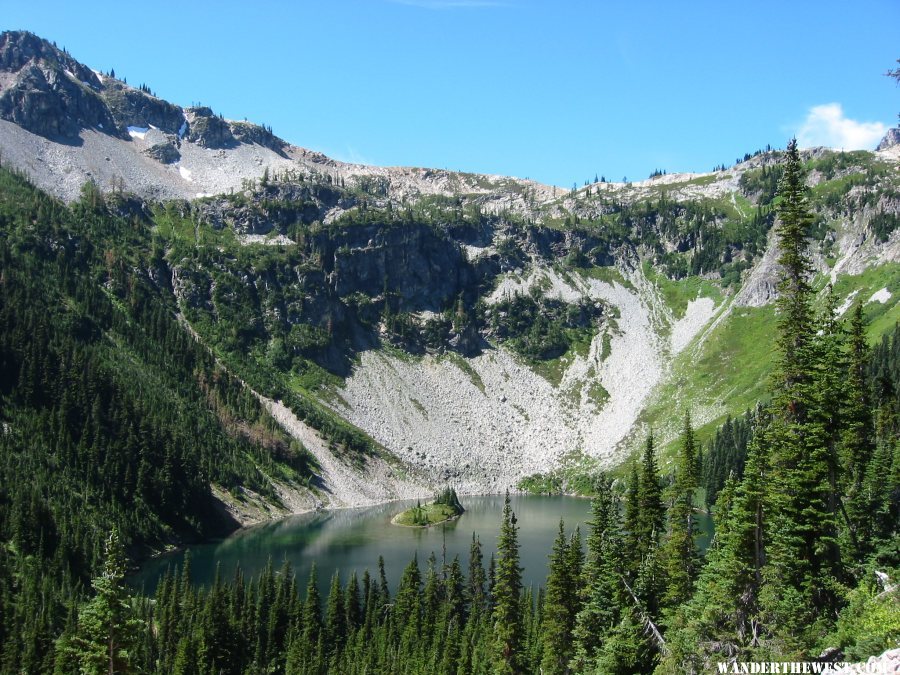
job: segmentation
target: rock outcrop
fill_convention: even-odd
[[[457,243],[445,237],[427,225],[413,222],[404,224],[351,226],[319,237],[314,245],[322,253],[323,265],[337,295],[343,297],[358,292],[376,296],[388,288],[396,297],[398,311],[440,310],[475,282],[475,272]]]
[[[163,164],[173,164],[180,160],[181,156],[174,144],[170,142],[163,142],[152,146],[143,152],[147,155],[152,157]]]
[[[101,84],[97,75],[57,48],[29,33],[9,32],[0,35],[0,66],[3,76],[0,80],[0,119],[8,120],[38,135],[71,142],[77,138],[83,128],[100,128],[111,134],[118,134],[116,124],[99,92]]]
[[[42,61],[52,64],[69,71],[78,81],[85,82],[90,86],[99,88],[102,84],[97,74],[73,58],[69,54],[43,39],[31,33],[20,31],[10,31],[0,34],[0,70],[12,73],[20,71],[23,67],[31,62]]]
[[[103,91],[103,96],[119,128],[124,131],[128,127],[138,127],[142,128],[155,127],[166,133],[174,135],[184,135],[185,115],[180,107],[155,97],[143,91],[132,88],[122,82],[109,78]]]
[[[883,151],[894,147],[900,145],[900,127],[894,127],[887,132],[880,142],[875,151]]]
[[[246,122],[229,122],[229,128],[233,138],[237,141],[243,143],[256,144],[270,149],[284,156],[284,151],[288,144],[284,141],[273,134],[270,128]]]
[[[218,116],[214,115],[211,109],[207,107],[193,107],[186,111],[189,124],[186,136],[187,140],[209,149],[221,149],[233,147],[238,143],[232,134],[229,124]]]

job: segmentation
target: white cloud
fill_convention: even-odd
[[[806,118],[795,134],[800,147],[807,148],[819,146],[848,150],[873,149],[890,128],[881,122],[861,122],[845,117],[840,103],[829,103],[812,107],[809,111]]]

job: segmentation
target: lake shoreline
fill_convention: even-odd
[[[398,513],[416,505],[416,500],[389,500],[378,506],[357,508],[321,509],[316,513],[274,520],[265,527],[243,528],[225,539],[217,538],[203,543],[191,542],[144,561],[135,574],[129,574],[129,585],[151,595],[169,568],[178,569],[190,555],[192,583],[200,588],[212,583],[219,567],[224,579],[240,569],[245,578],[255,578],[276,561],[288,560],[298,579],[306,579],[314,562],[317,567],[321,592],[326,592],[329,580],[337,570],[344,578],[355,570],[357,574],[378,569],[378,559],[383,555],[389,583],[398,584],[403,569],[418,555],[419,562],[434,554],[449,561],[456,557],[465,560],[469,555],[474,535],[481,541],[485,561],[495,552],[502,522],[504,494],[471,495],[461,500],[465,508],[463,515],[441,521],[442,527],[397,526],[391,522]],[[547,557],[562,517],[570,530],[580,525],[582,533],[586,533],[590,512],[588,501],[564,496],[538,496],[523,492],[510,494],[522,527],[521,541],[523,560],[528,560],[529,578],[535,583],[543,583]]]
[[[140,558],[131,569],[139,570],[145,563],[178,553],[191,546],[221,542],[240,534],[249,532],[298,516],[314,513],[329,513],[353,510],[362,510],[395,503],[410,502],[414,499],[405,497],[383,500],[361,505],[327,506],[316,507],[281,514],[244,525],[238,527],[224,536],[214,536],[191,542],[182,543],[170,546]],[[509,490],[510,496],[519,496],[567,497],[590,500],[591,496],[569,493],[536,493],[519,490]],[[461,493],[460,498],[501,496],[506,492]],[[463,514],[459,514],[454,517],[433,524],[443,524],[457,519]],[[418,526],[406,525],[391,523],[399,527],[426,528],[430,526]]]
[[[394,515],[391,519],[391,524],[398,527],[417,528],[429,528],[437,525],[441,525],[458,519],[463,515],[462,513],[456,514],[437,522],[419,525],[413,524],[405,524],[396,521],[407,511],[402,511],[399,513]]]

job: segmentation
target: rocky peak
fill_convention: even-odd
[[[883,151],[900,145],[900,127],[894,127],[889,130],[882,139],[876,149],[878,151]]]
[[[185,119],[180,108],[113,78],[102,78],[96,73],[47,41],[27,32],[6,32],[0,35],[0,69],[5,75],[0,81],[7,87],[0,87],[0,116],[38,134],[49,137],[75,138],[83,128],[96,128],[107,134],[125,138],[127,127],[155,127],[176,135]]]
[[[18,72],[29,63],[41,61],[51,65],[56,65],[63,69],[68,71],[78,80],[98,89],[102,88],[102,83],[99,77],[91,70],[78,62],[68,54],[47,41],[31,33],[23,31],[7,31],[0,34],[0,70],[12,73]]]
[[[20,31],[10,31],[0,34],[0,119],[8,120],[36,134],[70,143],[87,127],[118,138],[129,139],[128,127],[155,128],[167,135],[175,148],[183,139],[209,149],[229,149],[243,143],[264,146],[283,156],[287,143],[274,135],[269,128],[245,122],[229,122],[214,114],[210,107],[200,106],[184,109],[157,97],[144,88],[137,89],[112,77],[102,77],[51,43],[31,33]],[[172,151],[167,151],[162,161],[173,161]]]
[[[0,35],[0,68],[6,76],[0,82],[4,85],[0,91],[0,118],[11,121],[34,133],[51,138],[74,139],[84,127],[102,128],[108,133],[116,133],[116,125],[99,92],[103,85],[97,75],[48,42],[26,32],[7,32]]]

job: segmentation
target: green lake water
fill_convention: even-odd
[[[291,564],[302,588],[305,584],[312,562],[316,563],[321,591],[326,594],[330,578],[337,569],[344,583],[353,570],[361,577],[366,568],[375,576],[379,556],[383,556],[390,589],[394,590],[404,567],[417,555],[423,573],[432,551],[440,564],[445,552],[448,564],[457,554],[465,571],[473,532],[480,538],[486,569],[491,553],[495,553],[504,500],[502,495],[461,497],[466,512],[456,520],[426,528],[411,528],[391,525],[390,518],[415,502],[397,502],[371,507],[309,513],[241,530],[224,540],[189,547],[193,581],[204,586],[211,582],[219,564],[223,579],[230,579],[238,565],[246,577],[257,576],[270,559],[277,570],[286,558]],[[562,517],[568,533],[580,525],[582,536],[586,535],[590,509],[590,500],[571,497],[519,495],[510,497],[518,521],[521,563],[525,585],[543,585],[546,580],[548,557]],[[183,564],[185,550],[149,560],[131,580],[134,587],[151,594],[167,568]],[[700,521],[704,531],[708,531],[708,518]]]

